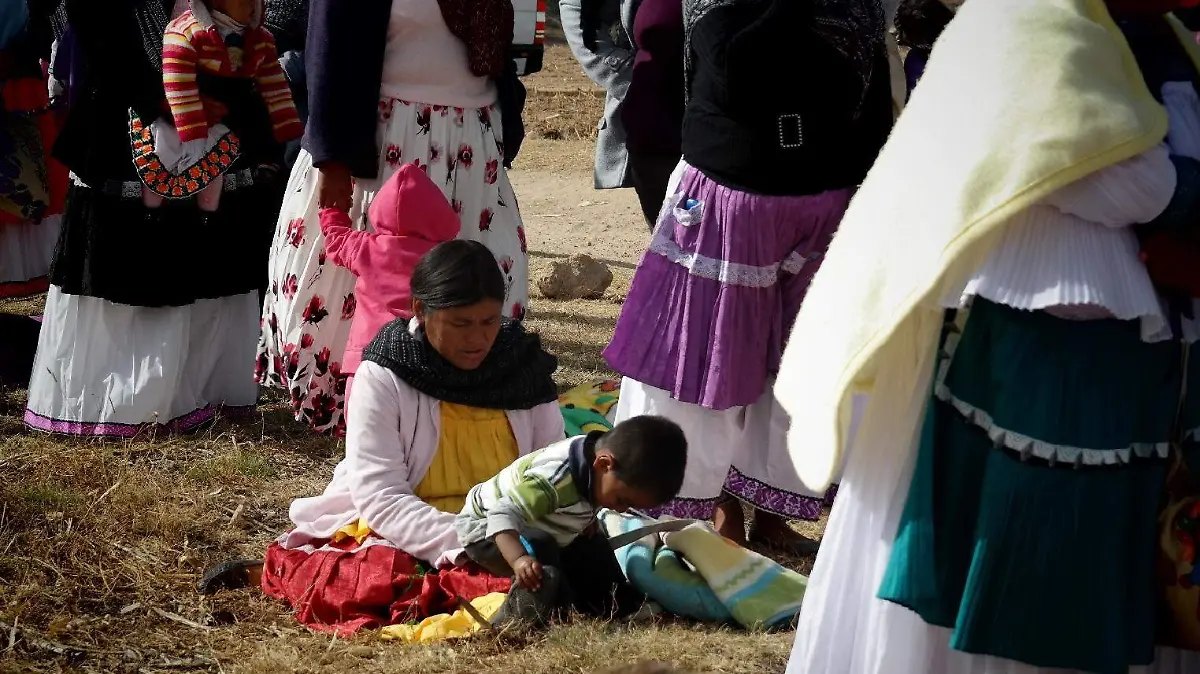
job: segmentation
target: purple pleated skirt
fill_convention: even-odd
[[[673,399],[715,410],[751,405],[763,395],[767,382],[778,370],[783,348],[808,286],[848,206],[853,190],[845,189],[809,196],[772,196],[751,194],[719,185],[694,167],[683,166],[683,177],[663,208],[653,239],[636,272],[612,341],[603,354],[612,369],[641,383],[670,392]]]

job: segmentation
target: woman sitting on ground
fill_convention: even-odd
[[[361,628],[419,619],[432,608],[428,592],[440,593],[431,603],[507,590],[510,581],[491,577],[468,565],[453,525],[471,487],[488,479],[521,456],[566,438],[553,375],[558,363],[520,323],[502,318],[506,282],[489,248],[475,241],[455,240],[437,245],[416,265],[411,283],[415,318],[388,323],[363,354],[347,419],[346,455],[322,495],[294,501],[289,512],[295,528],[269,547],[265,562],[233,564],[209,574],[199,589],[206,591],[252,582],[260,575],[264,592],[291,604],[299,620],[314,628],[349,633]],[[438,582],[421,581],[422,571],[440,569]]]

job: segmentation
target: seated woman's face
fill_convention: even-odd
[[[423,324],[428,341],[440,355],[456,367],[463,370],[473,370],[479,367],[487,356],[495,342],[501,327],[502,302],[488,299],[469,306],[437,310],[423,316]]]

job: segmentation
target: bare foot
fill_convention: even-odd
[[[734,498],[728,498],[719,503],[715,509],[713,518],[714,526],[719,534],[742,546],[747,544],[744,515],[741,502]]]
[[[819,542],[809,538],[792,529],[785,518],[756,508],[751,538],[753,542],[767,545],[779,549],[785,550],[801,556],[805,556],[816,553],[819,547]]]

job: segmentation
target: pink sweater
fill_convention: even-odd
[[[442,513],[414,495],[414,490],[427,473],[437,451],[440,431],[440,402],[411,388],[391,371],[369,360],[359,366],[347,415],[346,456],[334,471],[333,479],[322,495],[293,501],[289,514],[296,528],[282,537],[280,543],[289,550],[331,537],[339,528],[364,517],[373,531],[403,551],[443,569],[458,562],[462,552],[454,527],[455,513]],[[556,401],[530,409],[506,413],[521,456],[566,438],[564,421]]]
[[[319,215],[327,256],[333,263],[346,268],[359,277],[355,289],[356,308],[342,363],[342,372],[353,376],[361,360],[361,354],[385,324],[398,317],[411,318],[411,275],[418,261],[437,244],[456,238],[460,230],[460,223],[443,193],[420,169],[410,165],[403,165],[384,185],[374,198],[368,213],[375,232],[355,231],[347,213],[334,209],[323,209]]]

